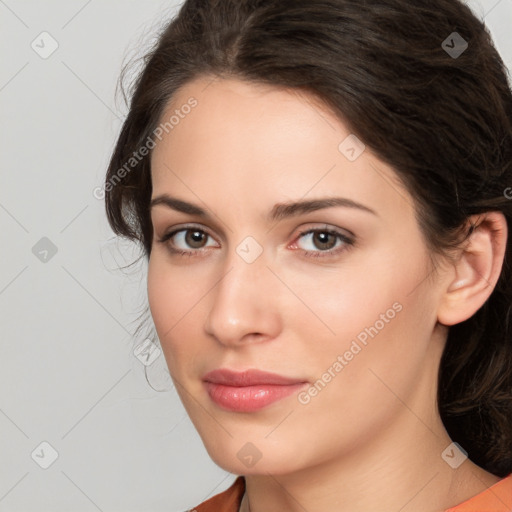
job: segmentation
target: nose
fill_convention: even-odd
[[[219,342],[226,346],[237,346],[251,342],[259,342],[274,338],[279,334],[281,327],[281,320],[276,292],[278,284],[274,275],[267,267],[262,253],[255,262],[247,263],[234,250],[232,255],[227,259],[223,274],[211,293],[211,306],[204,325],[205,331]]]

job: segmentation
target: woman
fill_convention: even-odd
[[[412,511],[512,510],[512,284],[511,273],[512,96],[503,64],[484,25],[460,1],[357,0],[188,0],[160,36],[134,86],[130,109],[111,159],[105,186],[108,219],[115,233],[139,242],[148,260],[148,304],[174,385],[213,462],[239,476],[229,490],[196,507],[198,511]]]

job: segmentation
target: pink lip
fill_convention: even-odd
[[[242,372],[236,372],[226,369],[217,369],[204,375],[203,380],[207,391],[211,399],[218,405],[227,410],[241,412],[250,412],[255,411],[284,398],[297,391],[308,383],[305,381],[286,377],[258,370],[249,370]]]

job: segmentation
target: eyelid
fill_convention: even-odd
[[[208,229],[201,225],[190,224],[181,225],[175,226],[171,228],[162,235],[158,240],[159,242],[166,243],[174,236],[179,233],[185,231],[189,231],[194,230],[200,231],[217,242],[216,237],[211,234]],[[188,252],[197,252],[203,249],[189,249]],[[178,248],[177,251],[181,251]]]
[[[170,228],[161,237],[164,238],[181,231],[196,229],[196,230],[201,231],[207,234],[213,238],[215,238],[204,225],[191,223],[193,224],[176,225]]]
[[[317,232],[325,232],[331,234],[343,242],[341,246],[333,249],[312,251],[298,248],[292,250],[299,250],[304,256],[311,257],[333,257],[338,255],[338,254],[351,248],[355,245],[356,239],[355,235],[349,230],[331,226],[322,222],[322,225],[318,225],[301,228],[290,245],[297,245],[297,241],[306,235]],[[167,231],[162,237],[158,239],[158,242],[167,244],[171,238],[181,232],[185,231],[194,230],[200,231],[217,242],[216,238],[203,225],[189,224],[175,226]],[[195,249],[189,249],[169,248],[170,252],[182,255],[194,256],[207,251],[212,246]],[[345,230],[348,234],[343,233]]]
[[[345,228],[343,228],[323,222],[312,222],[305,224],[307,226],[298,228],[298,233],[296,236],[296,238],[302,235],[309,233],[313,231],[319,231],[334,232],[347,238],[355,239],[356,235],[351,231]]]
[[[308,257],[325,257],[325,258],[338,256],[341,253],[355,246],[356,238],[351,231],[346,230],[350,235],[343,233],[343,229],[336,227],[332,227],[326,224],[322,226],[318,226],[301,229],[299,233],[295,236],[291,246],[297,246],[299,240],[308,234],[320,232],[328,233],[335,237],[342,242],[341,246],[326,250],[309,250],[297,248],[293,250],[298,250]]]

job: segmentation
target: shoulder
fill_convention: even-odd
[[[243,495],[245,491],[245,480],[243,476],[239,476],[228,489],[221,493],[216,495],[193,508],[188,512],[238,512]]]
[[[510,512],[512,509],[512,473],[507,476],[481,493],[458,505],[445,511],[446,512]]]
[[[447,512],[510,512],[512,509],[512,473],[485,491],[454,507],[445,511]],[[239,476],[228,489],[223,492],[212,497],[189,511],[190,512],[238,512],[245,490],[245,480],[243,476]]]

